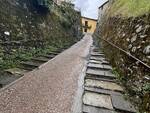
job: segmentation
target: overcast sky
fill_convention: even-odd
[[[75,3],[76,7],[80,8],[82,13],[82,17],[83,16],[91,18],[96,19],[98,18],[98,7],[103,4],[103,3],[107,1],[108,0],[75,0]]]

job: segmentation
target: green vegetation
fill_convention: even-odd
[[[118,15],[124,16],[127,17],[125,16],[129,17],[133,16],[134,17],[142,15],[150,12],[150,0],[115,0],[113,4],[110,9],[110,11],[109,11],[111,16]]]
[[[113,68],[112,73],[113,71],[113,73],[117,78],[119,81],[123,81],[124,78],[123,77],[119,72],[117,69],[118,68]]]
[[[77,21],[80,21],[79,17],[80,15],[70,6],[66,4],[65,3],[62,7],[56,4],[52,4],[52,0],[35,0],[27,1],[21,0],[19,1],[19,5],[13,5],[5,0],[0,1],[2,5],[0,9],[0,72],[4,70],[5,69],[14,68],[20,65],[20,62],[25,61],[27,61],[34,57],[45,54],[49,52],[54,51],[59,48],[68,47],[77,41],[78,37],[76,34],[75,36],[72,34],[78,30],[76,26],[80,26],[81,24]],[[4,33],[5,31],[10,33],[10,35],[7,35]],[[11,6],[11,14],[9,10],[5,10],[10,8]],[[24,4],[26,4],[26,8],[23,8]],[[14,2],[13,0],[12,3]]]
[[[0,59],[0,68],[1,70],[10,68],[14,68],[19,66],[20,62],[25,61],[27,61],[34,57],[48,53],[48,52],[56,50],[57,48],[50,46],[49,47],[41,48],[31,48],[27,50],[21,48],[14,51],[10,54],[1,54]]]
[[[146,92],[150,92],[150,83],[146,83],[145,85],[144,83],[143,90]]]

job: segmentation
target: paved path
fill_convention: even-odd
[[[72,109],[73,102],[78,86],[78,79],[80,74],[82,70],[85,65],[86,59],[89,53],[89,49],[92,43],[92,39],[90,35],[86,35],[82,40],[73,46],[69,49],[65,51],[38,69],[26,74],[25,75],[25,76],[9,86],[0,92],[0,113],[70,113]]]

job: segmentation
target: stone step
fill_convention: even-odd
[[[102,61],[90,60],[89,59],[89,63],[98,64],[102,64]]]
[[[91,60],[99,61],[104,62],[107,60],[103,57],[99,57],[91,56],[90,59]]]
[[[87,70],[86,74],[88,77],[92,77],[93,75],[93,77],[102,78],[111,79],[115,79],[115,75],[113,74],[109,71],[105,71],[93,69],[87,68]]]
[[[111,64],[107,61],[102,61],[102,64],[105,65],[109,65]]]
[[[101,71],[93,69],[87,68],[86,74],[88,75],[86,76],[91,76],[95,75],[96,76],[100,76],[101,78],[106,77],[105,75],[105,71]]]
[[[83,96],[83,104],[86,105],[97,107],[102,108],[109,109],[113,110],[113,105],[112,104],[110,95],[99,94],[91,92],[88,92],[86,91]]]
[[[136,113],[136,111],[133,105],[128,101],[124,99],[123,95],[111,95],[112,101],[112,102],[114,109],[119,110],[117,111],[122,111],[126,113]]]
[[[95,107],[93,106],[83,105],[83,113],[118,113],[112,110],[101,108]]]
[[[110,76],[115,79],[116,79],[115,73],[114,75],[112,72],[112,70],[108,71],[105,71],[105,76]]]
[[[83,113],[136,113],[136,111],[133,105],[129,102],[123,98],[124,89],[118,84],[115,81],[115,76],[112,72],[112,67],[110,66],[108,61],[104,58],[104,54],[100,53],[100,52],[99,48],[94,48],[91,54],[90,60],[87,66],[86,76],[85,78],[84,85],[83,104]]]
[[[56,55],[41,55],[41,57],[44,57],[50,59],[54,58]]]
[[[87,67],[90,68],[94,69],[107,70],[112,70],[112,67],[108,65],[104,65],[100,64],[89,63]]]
[[[90,54],[103,54],[105,53],[101,51],[95,52],[91,51]]]
[[[86,66],[89,68],[93,68],[96,69],[94,68],[99,69],[103,70],[103,65],[102,64],[98,64],[90,63]]]
[[[37,68],[38,67],[33,67],[29,66],[31,67],[27,66],[22,66],[19,68],[24,69],[30,71],[31,71]]]
[[[91,50],[94,52],[100,52],[100,49],[99,48],[95,48]]]
[[[105,57],[105,55],[104,54],[96,53],[92,53],[89,55],[99,57]]]
[[[45,63],[45,62],[38,60],[34,60],[34,58],[29,61],[30,62],[31,62],[37,65],[41,65],[41,64]],[[35,57],[35,59],[36,59],[36,58]]]
[[[102,81],[115,82],[117,80],[114,79],[102,78],[94,76],[86,76],[85,79],[89,79]]]
[[[129,102],[123,98],[123,94],[116,92],[108,90],[101,89],[95,88],[93,88],[85,87],[85,92],[89,92],[101,95],[109,95],[112,101],[111,100],[113,108],[115,111],[118,111],[118,113],[136,113],[136,111],[133,105]],[[100,106],[95,105],[97,104],[92,104],[88,102],[89,103],[86,105],[90,105],[85,109],[89,109],[92,105],[93,107],[93,105],[97,107],[102,107]],[[99,109],[99,112],[97,111],[99,113],[101,109]],[[85,110],[82,111],[86,112]],[[87,100],[89,101],[91,99]],[[91,113],[91,112],[88,111],[88,112]],[[95,96],[94,98],[96,98]],[[85,106],[84,104],[83,106]],[[95,113],[94,111],[93,113]]]
[[[84,90],[87,91],[101,94],[112,95],[122,95],[122,93],[110,90],[103,89],[90,87],[84,87]]]
[[[43,63],[38,62],[28,61],[27,62],[23,62],[20,64],[24,65],[36,67],[38,67]]]
[[[119,85],[113,82],[104,81],[94,80],[89,79],[85,79],[85,85],[86,87],[90,87],[104,89],[114,91],[123,92],[123,88]]]
[[[44,62],[42,63],[49,61],[49,59],[44,57],[39,57],[35,58],[32,58],[33,61]]]
[[[60,53],[58,52],[49,52],[48,55],[58,55]]]
[[[22,76],[29,71],[24,69],[18,68],[10,68],[12,69],[8,69],[3,72],[16,76]]]
[[[89,60],[89,63],[100,64],[106,65],[110,65],[111,64],[107,61],[103,59],[100,59],[96,60],[92,58]]]
[[[103,64],[103,68],[107,70],[112,70],[112,66]]]
[[[92,48],[92,51],[95,52],[102,52],[103,50],[103,48],[101,47],[95,47],[97,48]]]
[[[31,71],[32,70],[39,67],[42,63],[32,62],[34,61],[29,61],[27,62],[22,62],[21,64],[22,66],[20,68]]]

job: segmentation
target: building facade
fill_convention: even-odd
[[[97,19],[93,19],[85,17],[82,17],[82,27],[83,33],[88,33],[93,34],[96,28],[97,23]]]
[[[102,19],[105,12],[108,7],[110,1],[109,0],[107,1],[99,7],[98,12],[98,24],[101,20],[101,17]]]

